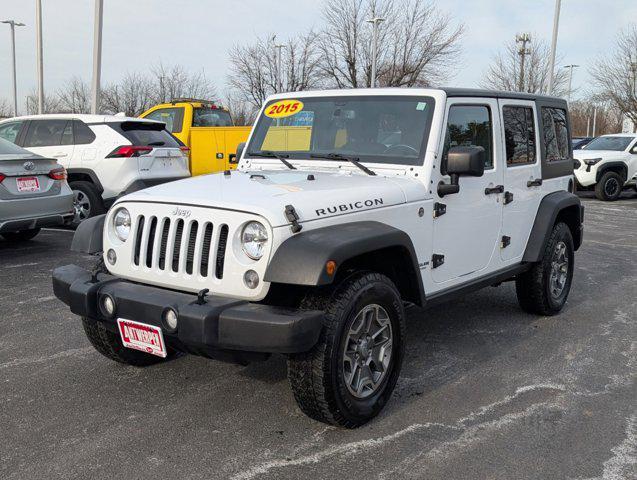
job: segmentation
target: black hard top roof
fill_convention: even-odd
[[[514,92],[490,90],[464,88],[442,87],[440,89],[446,92],[448,97],[482,97],[493,98],[516,99],[535,101],[539,100],[549,102],[567,102],[563,99],[558,97],[535,94],[519,92]]]

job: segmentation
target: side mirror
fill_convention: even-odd
[[[438,186],[438,193],[441,197],[459,192],[459,176],[470,176],[479,177],[483,175],[486,161],[486,154],[484,148],[479,146],[457,146],[450,149],[447,156],[447,161],[445,167],[441,173],[451,176],[451,183],[447,184],[440,182]]]
[[[231,154],[229,159],[229,163],[232,164],[238,164],[242,155],[243,151],[245,147],[245,142],[242,142],[237,145],[236,155]]]

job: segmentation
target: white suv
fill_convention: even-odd
[[[162,361],[179,352],[241,362],[263,359],[274,352],[288,356],[289,381],[301,410],[313,418],[347,427],[359,426],[377,414],[390,399],[399,374],[408,336],[405,323],[404,301],[424,307],[455,298],[480,288],[514,280],[521,309],[540,315],[557,315],[566,303],[572,283],[576,251],[582,243],[583,207],[573,191],[573,163],[566,100],[519,93],[456,89],[381,89],[298,92],[269,97],[242,153],[238,170],[198,177],[155,187],[120,198],[107,214],[84,222],[75,233],[72,250],[89,253],[103,252],[100,263],[91,272],[77,265],[59,266],[53,273],[54,294],[80,316],[86,336],[98,352],[115,361],[139,367]]]
[[[16,117],[0,122],[0,137],[42,156],[55,159],[67,169],[69,184],[74,192],[75,212],[74,224],[78,224],[87,218],[104,212],[120,194],[136,191],[146,187],[190,176],[187,149],[182,143],[166,130],[165,123],[119,116],[59,114]]]

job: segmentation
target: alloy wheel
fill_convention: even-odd
[[[77,224],[86,219],[89,218],[91,211],[91,203],[89,198],[83,191],[79,190],[73,190],[74,219],[73,222]]]
[[[556,246],[551,261],[551,267],[549,283],[550,292],[553,298],[559,298],[563,292],[567,282],[569,267],[569,261],[566,244],[561,240]]]

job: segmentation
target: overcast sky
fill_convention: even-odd
[[[161,61],[168,65],[180,64],[191,70],[204,70],[220,93],[225,89],[228,50],[234,43],[251,43],[255,37],[275,33],[282,39],[321,25],[321,0],[104,0],[103,60],[102,75],[104,82],[116,81],[124,72],[144,70]],[[465,23],[466,32],[462,42],[463,56],[457,74],[446,83],[451,86],[476,87],[493,55],[518,32],[527,32],[550,41],[555,0],[433,0],[441,9],[452,14],[456,21]],[[561,64],[581,64],[574,77],[574,85],[584,91],[588,86],[587,67],[595,57],[609,51],[619,29],[637,20],[637,0],[563,0],[557,53],[563,58]],[[43,0],[44,70],[45,91],[52,91],[63,85],[66,80],[75,75],[90,81],[92,61],[93,0]],[[20,104],[36,84],[35,39],[35,0],[0,0],[0,20],[14,19],[28,25],[16,29],[18,84]],[[10,41],[8,25],[0,24],[0,97],[10,101],[11,95],[10,64]]]

